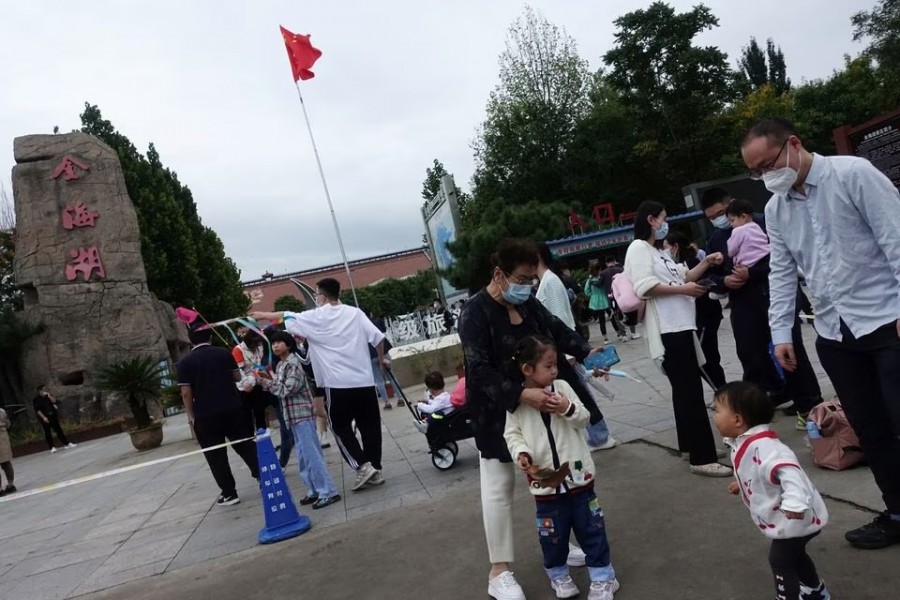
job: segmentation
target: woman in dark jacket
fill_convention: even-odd
[[[508,563],[513,560],[512,507],[516,470],[503,437],[507,411],[514,412],[521,402],[548,412],[552,410],[547,404],[550,393],[540,389],[524,388],[521,374],[506,369],[518,341],[526,336],[538,334],[551,338],[559,349],[558,377],[570,384],[591,414],[591,422],[595,423],[603,418],[592,396],[565,357],[567,353],[582,362],[593,351],[579,335],[550,313],[531,294],[537,282],[538,251],[534,243],[523,240],[503,240],[492,258],[493,270],[490,283],[467,302],[458,326],[465,362],[467,405],[473,416],[476,444],[480,454],[481,492],[484,525],[491,565],[488,594],[496,598],[524,598],[524,594],[510,572]]]

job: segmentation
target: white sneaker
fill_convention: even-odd
[[[362,488],[377,474],[377,470],[369,463],[366,463],[357,470],[356,482],[352,488],[353,491],[357,491]]]
[[[609,345],[610,343],[610,342],[608,338],[604,338],[603,341],[603,345]]]
[[[705,465],[691,465],[690,468],[691,473],[709,477],[730,477],[734,474],[731,468],[717,463],[710,463]]]
[[[619,341],[624,343],[629,341],[629,337],[626,335],[622,335],[618,336],[618,338]]]
[[[567,565],[571,567],[583,567],[586,563],[586,555],[581,548],[569,542],[569,553],[567,559]]]
[[[496,578],[489,580],[488,595],[497,600],[525,600],[525,594],[521,587],[515,579],[512,572],[508,571],[503,571]]]
[[[66,448],[70,448],[69,449],[77,447],[76,446],[76,444],[72,443],[70,443],[66,445]]]
[[[728,451],[721,449],[716,449],[716,455],[718,459],[723,459],[728,455]],[[682,452],[680,457],[684,460],[690,460],[690,452]]]
[[[376,469],[376,473],[371,478],[368,482],[368,485],[373,486],[384,484],[385,480],[383,476],[381,471],[377,470]]]
[[[635,332],[630,335],[631,340],[634,340],[639,339],[642,337],[640,333]]]
[[[619,444],[618,440],[610,436],[607,441],[600,445],[590,446],[590,452],[611,449],[615,447]]]
[[[620,587],[619,583],[616,578],[606,581],[592,581],[587,599],[588,600],[613,600],[614,594]]]
[[[54,447],[50,449],[50,453],[55,453],[57,452],[57,448],[55,447]]]
[[[551,580],[551,586],[555,593],[557,598],[573,598],[581,593],[569,575],[560,578]]]

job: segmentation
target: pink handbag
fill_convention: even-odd
[[[635,293],[633,283],[629,277],[623,272],[614,276],[612,280],[612,289],[613,295],[618,306],[623,313],[628,313],[636,311],[642,311],[645,301],[639,298]]]
[[[844,413],[840,401],[835,397],[816,406],[810,411],[807,420],[815,423],[820,432],[820,437],[813,437],[809,439],[814,464],[822,468],[834,470],[843,470],[862,462],[865,458],[859,444],[858,438]]]

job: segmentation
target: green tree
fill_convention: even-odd
[[[2,304],[0,308],[0,406],[7,406],[11,404],[24,404],[25,398],[21,373],[20,350],[25,340],[43,330],[42,326],[32,326],[20,319],[14,307],[10,304]]]
[[[765,54],[759,46],[754,36],[751,38],[749,45],[743,48],[739,64],[744,75],[751,85],[753,89],[757,89],[762,86],[768,83],[768,73]]]
[[[743,75],[750,84],[751,89],[756,90],[768,84],[774,87],[776,93],[783,94],[790,89],[791,83],[786,73],[786,63],[781,47],[776,47],[771,37],[767,41],[765,53],[760,47],[755,38],[751,37],[750,44],[742,50],[742,54],[739,63]]]
[[[435,158],[433,161],[433,166],[426,168],[426,176],[424,181],[422,190],[423,206],[429,202],[437,195],[440,190],[441,184],[441,179],[448,174],[442,162]]]
[[[574,39],[561,29],[530,8],[526,8],[524,14],[508,30],[506,48],[500,57],[499,84],[491,94],[487,106],[486,117],[474,145],[476,164],[473,195],[479,201],[501,200],[506,203],[523,204],[533,200],[549,201],[561,198],[565,192],[565,174],[564,163],[567,147],[574,133],[578,121],[588,108],[587,95],[590,79],[586,61],[579,56]]]
[[[890,106],[896,106],[900,101],[900,0],[879,0],[875,7],[868,11],[860,11],[850,19],[854,28],[853,35],[854,41],[869,39],[869,45],[864,53],[873,58],[877,63],[880,77],[883,81],[883,88],[886,95],[885,103]]]
[[[845,56],[844,69],[835,72],[827,79],[811,81],[793,91],[795,125],[803,134],[802,138],[809,149],[824,154],[832,154],[836,151],[833,140],[833,129],[848,124],[859,124],[871,119],[891,107],[885,104],[888,94],[885,84],[870,56],[864,54],[854,59]]]
[[[573,141],[570,145],[567,172],[568,185],[574,197],[580,201],[568,204],[578,215],[590,214],[591,204],[611,201],[619,211],[634,209],[642,200],[659,196],[659,190],[667,187],[660,171],[646,166],[655,163],[656,157],[645,158],[650,147],[640,139],[636,125],[637,116],[625,96],[599,73],[595,78],[590,94],[590,109],[577,126]]]
[[[429,269],[420,271],[416,275],[402,279],[386,279],[372,285],[357,289],[357,295],[359,299],[361,309],[376,316],[383,317],[408,313],[425,307],[434,301],[437,282],[433,271]],[[343,303],[352,303],[352,294],[347,290],[342,292],[341,299]]]
[[[9,308],[13,310],[19,310],[23,308],[23,300],[21,291],[15,285],[14,263],[15,251],[15,240],[16,236],[15,229],[9,230],[0,230],[0,308]]]
[[[284,295],[277,298],[274,303],[274,311],[282,311],[301,312],[307,308],[305,303],[299,298],[293,295]]]
[[[512,24],[507,33],[506,46],[500,57],[499,83],[488,99],[485,118],[474,144],[476,170],[473,179],[473,194],[462,212],[462,229],[450,249],[457,261],[446,275],[458,287],[476,290],[489,278],[489,258],[500,239],[511,236],[545,239],[544,234],[561,235],[565,232],[566,201],[575,201],[568,165],[570,147],[576,138],[578,124],[591,107],[588,95],[592,82],[586,61],[580,57],[573,38],[530,8],[526,8],[524,14]]]
[[[240,273],[232,261],[225,256],[223,245],[215,232],[203,226],[198,214],[190,190],[180,182],[174,172],[163,166],[155,146],[150,143],[146,156],[142,155],[126,136],[117,131],[109,120],[104,119],[98,107],[85,102],[85,111],[81,114],[82,130],[99,138],[115,150],[122,166],[127,190],[136,210],[141,236],[141,247],[149,287],[159,298],[172,304],[196,307],[208,320],[218,320],[244,313],[250,305],[240,286]]]
[[[773,85],[777,93],[786,93],[791,87],[791,82],[786,73],[786,62],[780,46],[776,48],[772,39],[770,37],[767,41],[768,77],[768,82]]]
[[[706,6],[699,5],[687,12],[679,13],[665,3],[655,2],[646,9],[637,10],[616,19],[615,47],[603,56],[610,70],[606,76],[610,84],[617,89],[634,112],[634,124],[640,138],[635,150],[647,165],[651,164],[668,183],[663,199],[680,200],[680,187],[688,183],[720,176],[718,161],[726,152],[733,153],[730,140],[721,138],[719,117],[724,108],[732,102],[736,94],[735,74],[728,66],[727,55],[717,47],[695,45],[694,40],[702,32],[718,26],[718,20]]]
[[[473,293],[489,282],[492,266],[489,258],[501,240],[507,237],[518,237],[541,241],[563,237],[566,233],[566,212],[568,205],[557,202],[544,202],[535,200],[524,205],[505,205],[498,202],[487,209],[488,218],[483,219],[482,226],[475,229],[466,231],[448,246],[457,259],[447,274],[449,279],[457,288],[466,289]]]
[[[135,420],[136,429],[143,429],[149,427],[153,422],[150,415],[148,404],[154,401],[158,401],[163,392],[162,386],[163,368],[160,364],[160,357],[143,356],[135,358],[115,364],[104,367],[99,371],[97,379],[98,387],[102,390],[125,396],[129,408]]]

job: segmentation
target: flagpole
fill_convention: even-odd
[[[326,180],[317,147],[311,127],[307,111],[298,82],[295,80],[295,84],[314,153],[319,173],[327,201],[336,235],[342,258],[355,304],[359,308],[359,304],[348,261],[346,255],[341,235]]]

